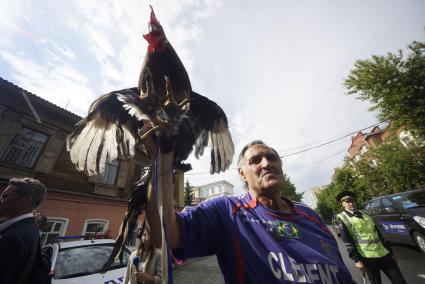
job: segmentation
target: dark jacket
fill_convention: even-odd
[[[359,253],[355,244],[355,242],[351,234],[345,224],[340,219],[339,221],[342,226],[341,238],[343,241],[347,249],[350,258],[354,260],[355,262],[362,261],[364,260],[363,256]],[[385,241],[383,237],[378,230],[375,225],[374,229],[377,231],[379,238],[386,249],[389,251],[390,255],[392,255],[392,251],[391,246],[389,242]],[[346,210],[344,210],[351,218],[353,215],[352,213]],[[359,212],[358,213],[360,218],[362,218],[363,213]]]
[[[0,232],[0,283],[5,283],[24,284],[28,282],[28,278],[32,268],[39,243],[39,232],[34,220],[34,218],[26,218],[12,224]]]

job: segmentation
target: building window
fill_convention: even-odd
[[[361,160],[361,156],[359,155],[357,155],[354,157],[354,161],[357,162]]]
[[[41,151],[47,140],[47,136],[41,133],[32,130],[27,128],[21,128],[6,151],[3,160],[8,163],[28,168],[32,168],[34,165]]]
[[[66,235],[65,234],[68,222],[68,220],[67,219],[57,218],[47,218],[47,222],[46,223],[41,229],[41,237],[40,241],[42,246],[52,243],[56,241],[57,237]]]
[[[368,151],[368,147],[365,145],[363,145],[360,150],[360,152],[362,155]]]
[[[93,219],[89,220],[86,220],[83,231],[83,235],[96,235],[103,234],[107,231],[109,223],[109,221],[101,219]]]
[[[115,161],[107,162],[105,164],[105,169],[103,174],[101,174],[100,179],[100,183],[111,185],[115,185],[118,173],[119,165],[119,161],[117,160],[113,160]]]

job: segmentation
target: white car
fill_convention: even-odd
[[[99,272],[101,268],[108,258],[114,246],[115,240],[109,239],[95,239],[93,240],[87,240],[63,242],[54,243],[49,245],[53,250],[51,260],[52,265],[51,270],[53,273],[52,284],[89,284],[93,283],[110,284],[118,284],[122,283],[125,275],[127,263],[130,253],[130,251],[127,247],[124,252],[122,264],[118,259],[112,264],[110,270],[103,274]]]

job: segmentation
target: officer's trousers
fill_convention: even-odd
[[[395,259],[389,254],[385,256],[380,258],[364,258],[363,261],[367,269],[367,273],[372,284],[382,284],[380,272],[382,270],[386,274],[393,284],[407,284],[403,276]]]

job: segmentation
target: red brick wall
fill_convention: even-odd
[[[364,141],[364,137],[363,133],[358,133],[355,138],[352,139],[352,143],[348,151],[350,158],[352,158],[357,155],[360,151],[361,146],[365,145],[367,143]]]
[[[127,207],[126,202],[122,201],[109,200],[100,198],[95,198],[63,193],[48,192],[48,196],[38,208],[37,211],[47,217],[67,218],[69,221],[65,235],[81,235],[83,231],[85,222],[88,219],[102,219],[109,221],[110,238],[115,238],[118,234],[122,219],[126,211]]]

